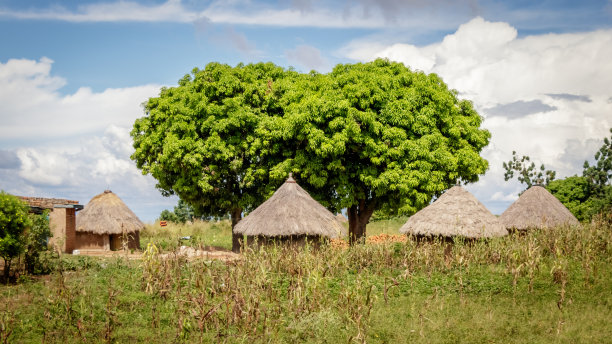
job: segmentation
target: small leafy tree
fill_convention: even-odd
[[[52,235],[49,224],[48,210],[41,214],[29,214],[31,226],[25,231],[25,247],[24,258],[26,271],[32,274],[49,273],[49,267],[44,265],[44,261],[41,256],[44,252],[48,250],[48,240]]]
[[[538,170],[534,162],[530,162],[530,157],[526,156],[518,157],[515,151],[513,151],[511,160],[503,163],[503,168],[505,169],[504,180],[507,181],[511,179],[516,175],[519,182],[526,184],[528,188],[534,185],[546,185],[555,179],[556,172],[551,170],[546,170],[546,169],[543,163]]]
[[[29,208],[27,204],[15,196],[8,194],[0,190],[0,256],[4,261],[4,275],[5,281],[8,281],[12,260],[17,257],[23,252],[24,246],[23,233],[30,225],[30,219],[28,215]]]

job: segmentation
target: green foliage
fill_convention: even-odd
[[[593,194],[602,199],[606,198],[610,192],[609,188],[611,184],[612,176],[612,134],[610,138],[604,138],[604,143],[600,149],[595,154],[596,163],[591,167],[587,161],[585,161],[584,166],[583,176],[588,179],[588,180],[591,185]],[[612,128],[610,128],[610,133],[612,133]]]
[[[166,221],[178,223],[178,218],[175,213],[169,210],[165,209],[160,213],[160,215],[158,219],[161,221]]]
[[[42,214],[29,214],[31,225],[25,233],[25,245],[24,258],[26,271],[32,274],[50,273],[51,268],[48,263],[45,252],[48,250],[48,240],[52,235],[49,225],[48,211],[46,211]]]
[[[251,146],[256,139],[255,130],[262,117],[281,111],[278,103],[279,95],[282,91],[281,83],[277,81],[283,78],[286,72],[272,63],[231,66],[211,62],[203,70],[195,69],[179,81],[179,86],[162,89],[159,96],[150,98],[145,105],[146,115],[135,122],[132,132],[135,152],[131,157],[144,174],[151,174],[157,181],[157,188],[165,195],[176,194],[199,214],[207,216],[222,216],[235,209],[248,210],[261,203],[274,188],[269,186],[267,169],[256,156]]]
[[[195,216],[193,208],[186,202],[180,199],[179,198],[178,204],[174,207],[174,211],[170,211],[166,209],[161,212],[160,215],[159,220],[172,222],[179,223],[185,223],[188,221],[193,221],[196,216]]]
[[[458,181],[473,182],[487,169],[487,162],[478,154],[488,143],[490,133],[480,128],[481,118],[468,101],[458,99],[455,91],[450,90],[437,75],[414,72],[402,64],[380,59],[370,63],[336,66],[330,75],[312,75],[305,79],[300,97],[292,100],[291,110],[287,116],[287,130],[298,145],[293,168],[300,172],[299,176],[336,209],[358,205],[362,200],[376,204],[376,209],[384,209],[390,213],[411,214],[428,204],[431,199]]]
[[[588,220],[592,217],[593,213],[594,200],[590,191],[590,186],[589,182],[585,177],[577,176],[568,177],[568,178],[552,181],[545,187],[552,194],[563,204],[567,207],[574,216],[580,221]]]
[[[12,259],[18,257],[23,251],[24,247],[23,234],[25,230],[30,224],[30,219],[28,215],[29,208],[27,204],[15,196],[8,194],[0,190],[0,255],[5,261],[4,273],[5,278],[9,278],[11,263]]]
[[[188,221],[193,221],[195,216],[193,209],[188,203],[180,199],[179,200],[177,206],[174,207],[174,213],[177,217],[177,221],[181,223],[184,223]]]
[[[545,186],[555,179],[556,172],[551,170],[546,170],[546,169],[543,163],[538,171],[534,162],[529,163],[530,161],[530,156],[517,157],[515,150],[512,153],[512,160],[503,163],[503,168],[505,169],[504,180],[507,181],[513,178],[516,172],[519,182],[527,185],[527,189],[533,185],[543,185]]]

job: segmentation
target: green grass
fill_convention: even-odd
[[[261,251],[247,251],[240,260],[230,262],[197,260],[189,261],[172,255],[164,260],[153,251],[146,252],[142,261],[130,261],[120,258],[63,257],[56,272],[17,285],[0,287],[0,339],[13,343],[141,342],[316,343],[360,342],[383,343],[607,343],[612,336],[612,230],[608,224],[582,228],[557,228],[474,243],[457,243],[445,253],[446,244],[441,242],[416,242],[361,245],[345,250],[326,247],[316,251],[273,248]],[[166,230],[148,228],[142,240],[171,247],[173,237],[190,234],[208,245],[230,247],[229,229],[217,224],[196,224],[192,228],[177,226]],[[375,231],[391,233],[392,220],[376,221]],[[202,238],[216,233],[220,238]]]
[[[150,243],[154,244],[159,248],[163,250],[173,250],[182,245],[196,247],[200,247],[213,246],[227,249],[231,249],[231,222],[227,220],[209,222],[203,221],[196,221],[191,224],[179,224],[170,222],[166,227],[161,227],[159,223],[147,224],[140,235],[140,242],[143,249]],[[190,240],[180,240],[180,238],[189,236]]]
[[[399,234],[399,228],[407,221],[408,217],[406,216],[402,216],[398,217],[393,217],[389,219],[374,221],[370,222],[367,226],[367,236],[371,236],[378,235],[383,233],[390,234]]]

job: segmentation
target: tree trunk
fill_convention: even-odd
[[[352,246],[356,243],[364,242],[366,233],[366,226],[369,220],[373,213],[375,207],[373,201],[366,202],[366,200],[359,200],[359,205],[354,205],[348,208],[347,210],[349,222],[349,242]]]
[[[4,279],[6,284],[8,284],[9,280],[11,263],[11,259],[8,259],[4,258]]]
[[[234,233],[234,228],[242,218],[242,209],[240,208],[235,208],[231,210],[232,230],[232,251],[237,253],[240,252],[240,247],[241,249],[243,239],[243,235]]]

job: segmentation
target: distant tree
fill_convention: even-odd
[[[558,199],[561,203],[565,205],[576,218],[580,221],[584,221],[590,219],[593,214],[594,200],[590,191],[590,184],[586,177],[579,176],[574,176],[563,179],[551,181],[545,188]]]
[[[174,212],[167,209],[164,209],[160,214],[159,218],[157,218],[161,221],[165,221],[177,223],[178,221],[178,219],[175,213]]]
[[[29,208],[27,204],[15,196],[8,194],[0,190],[0,256],[4,261],[4,277],[7,281],[9,277],[12,260],[17,257],[23,252],[24,246],[23,233],[31,224],[28,214]]]
[[[193,209],[188,203],[180,199],[179,198],[178,204],[175,206],[173,211],[172,211],[166,209],[162,211],[160,215],[159,220],[164,221],[168,221],[176,223],[185,223],[188,221],[192,221],[196,217]]]
[[[193,221],[193,220],[195,216],[193,208],[186,202],[180,199],[179,199],[178,203],[174,208],[174,213],[177,217],[177,221],[181,223],[184,223],[188,221]]]
[[[290,158],[276,165],[271,174],[293,171],[298,181],[318,200],[333,211],[347,208],[351,244],[365,238],[367,224],[376,209],[389,213],[411,214],[428,204],[432,198],[458,182],[473,182],[486,171],[488,164],[479,154],[488,143],[491,133],[479,127],[482,120],[469,101],[457,99],[457,91],[450,90],[437,75],[414,72],[402,64],[380,59],[369,63],[339,65],[328,75],[312,73],[294,79],[293,91],[284,95],[285,114],[281,122],[276,118],[261,126],[261,130],[267,130],[266,146],[277,146],[294,153]]]
[[[176,194],[199,214],[218,217],[230,214],[233,228],[240,220],[244,211],[249,211],[261,203],[278,185],[279,181],[269,182],[269,168],[252,147],[257,138],[256,129],[261,119],[282,112],[279,101],[282,90],[282,80],[288,72],[271,63],[230,66],[217,63],[209,63],[204,70],[195,69],[180,80],[177,87],[163,88],[158,97],[150,98],[145,105],[145,116],[136,120],[132,133],[135,151],[132,158],[144,174],[150,174],[158,181],[156,186],[164,196]],[[240,245],[240,235],[233,235],[233,249],[237,250]]]
[[[606,188],[611,185],[612,177],[612,134],[610,138],[604,138],[604,143],[600,149],[595,154],[595,165],[590,166],[587,160],[584,164],[583,176],[587,178],[592,188],[592,193],[603,198],[606,194]],[[612,133],[612,128],[610,128],[610,133]]]
[[[543,163],[538,170],[534,162],[530,162],[530,157],[526,156],[518,157],[514,150],[512,153],[512,160],[503,163],[503,168],[505,169],[504,180],[507,181],[511,179],[516,175],[519,182],[526,184],[528,188],[534,185],[546,185],[555,179],[556,172],[551,170],[546,170],[546,169]]]
[[[604,143],[595,154],[595,164],[591,167],[587,161],[585,161],[584,166],[583,175],[589,182],[591,189],[591,193],[593,196],[593,202],[592,211],[593,215],[600,213],[608,213],[612,212],[612,136],[609,138],[604,138]],[[612,134],[612,128],[610,128],[610,133]]]

